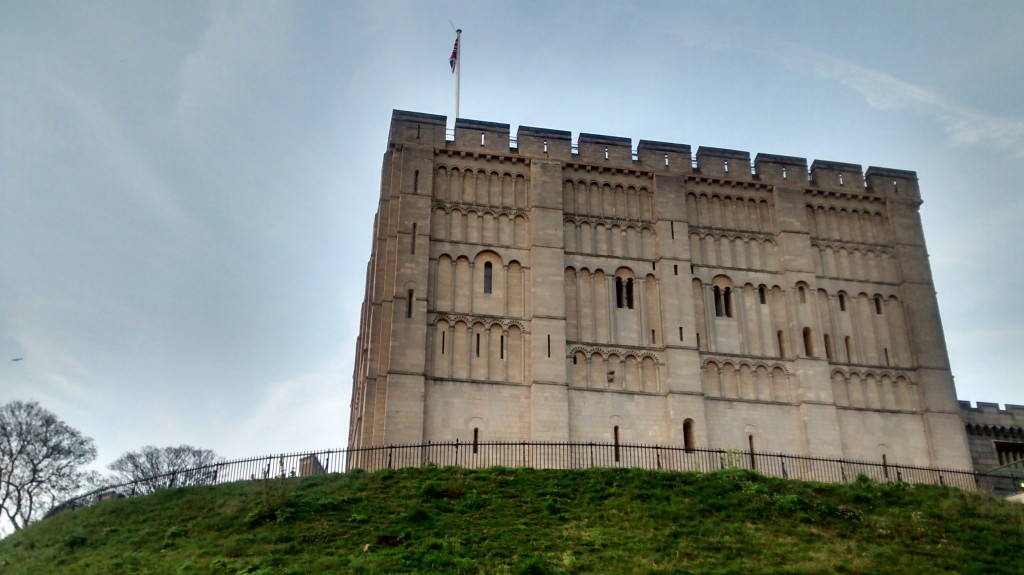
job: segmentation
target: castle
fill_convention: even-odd
[[[703,147],[639,140],[582,133],[574,145],[570,132],[521,126],[513,139],[508,125],[458,118],[450,140],[444,116],[394,111],[385,158],[356,354],[349,447],[439,441],[611,441],[766,451],[968,469],[973,461],[952,379],[919,213],[921,198],[915,172],[791,157]]]

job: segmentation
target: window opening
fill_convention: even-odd
[[[421,125],[419,124],[417,124],[417,134],[416,138],[419,139],[420,139],[420,133]]]
[[[625,292],[626,305],[628,309],[634,309],[634,283],[632,278],[627,278],[625,288]]]
[[[482,132],[481,131],[480,138],[480,144],[482,147],[485,146],[485,134]]]
[[[415,255],[416,247],[417,222],[412,224],[411,245],[411,254]]]
[[[679,265],[675,264],[673,266],[673,274],[677,276],[678,274],[678,266]]]
[[[733,317],[732,301],[732,291],[730,287],[726,287],[724,290],[724,294],[723,298],[724,308],[726,317]]]
[[[851,339],[848,335],[844,339],[845,348],[847,356],[848,363],[854,363],[854,358],[852,350]]]
[[[614,458],[615,462],[620,462],[620,447],[619,426],[614,426],[613,435],[614,433]]]
[[[829,334],[824,334],[824,340],[826,357],[829,362],[831,362],[834,360],[831,339]]]
[[[785,357],[786,352],[784,342],[784,335],[782,329],[777,332],[777,338],[779,357]]]
[[[656,262],[651,262],[652,264],[652,270],[656,270]]]
[[[609,159],[609,150],[606,146],[604,149],[604,159],[607,160]]]
[[[713,294],[715,309],[715,313],[716,317],[723,317],[723,306],[721,290],[718,286],[713,286]]]
[[[682,341],[684,340],[684,334],[683,327],[681,326],[679,326],[679,340]]]
[[[696,340],[697,348],[700,349],[701,349],[701,344],[700,333],[696,333]]]
[[[693,434],[693,420],[688,418],[684,422],[683,426],[684,444],[685,451],[691,451],[694,449],[695,445]]]
[[[547,357],[551,358],[551,337],[549,333],[547,336]]]
[[[665,166],[669,166],[669,156],[666,152],[666,154],[664,154],[664,164]]]
[[[616,307],[620,309],[624,307],[624,290],[623,281],[621,277],[616,277],[615,281],[616,297]]]
[[[478,453],[479,439],[479,428],[474,428],[473,433],[473,440],[472,451],[474,454]]]
[[[480,357],[480,335],[478,332],[475,336],[475,353],[476,357]]]
[[[766,286],[760,285],[758,289],[759,301],[761,305],[766,304]]]
[[[787,171],[786,167],[783,167],[782,170],[782,177],[783,179],[787,179]]]
[[[492,294],[492,286],[493,266],[491,262],[486,262],[484,265],[484,278],[483,293],[488,294]]]
[[[846,310],[846,298],[845,294],[841,293],[840,292],[839,297],[840,310],[845,312]]]
[[[412,290],[408,290],[407,297],[406,314],[406,318],[411,318],[413,309],[414,291]]]
[[[879,296],[875,296],[874,301],[875,306],[876,314],[881,315],[882,313],[881,299]]]
[[[445,339],[446,334],[443,330],[441,334],[442,335],[441,342],[441,354],[444,355],[445,353],[445,349],[446,337]]]
[[[504,359],[504,354],[505,336],[503,335],[501,336],[500,337],[500,359]]]
[[[651,330],[651,342],[652,344],[656,344],[656,330]]]
[[[729,165],[728,160],[723,161],[724,171],[727,175],[729,172]]]
[[[838,182],[840,186],[844,185],[844,180],[843,175],[841,172],[838,176]]]
[[[418,188],[419,170],[415,170],[414,174],[414,178],[413,193],[418,193]]]
[[[576,365],[577,363],[577,358],[575,354],[574,354],[572,358],[573,365]]]
[[[674,239],[675,238],[674,229],[674,221],[670,221],[670,235],[671,239]]]
[[[543,151],[546,155],[548,152],[548,143],[545,139],[543,142]]]
[[[751,433],[748,436],[748,443],[750,455],[750,463],[751,469],[756,469],[756,461],[754,455],[754,437]]]
[[[812,332],[810,328],[807,327],[803,328],[804,352],[807,357],[815,357],[814,353],[812,337]]]
[[[882,348],[884,349],[885,365],[888,366],[890,365],[890,360],[889,353],[887,348]]]
[[[799,295],[799,300],[801,304],[805,304],[806,302],[806,291],[804,287],[799,285],[798,289]]]

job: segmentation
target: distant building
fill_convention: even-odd
[[[581,134],[574,145],[569,132],[521,126],[513,139],[506,124],[457,119],[451,140],[443,116],[394,111],[386,150],[356,358],[349,443],[351,447],[450,440],[615,441],[782,452],[966,469],[971,467],[971,455],[953,384],[919,213],[921,198],[915,172],[842,163],[763,154],[712,148],[640,140],[635,149],[627,138]]]
[[[1024,406],[1006,405],[1004,409],[1000,409],[998,404],[978,402],[976,407],[972,407],[969,402],[961,401],[960,405],[969,443],[974,470],[987,471],[996,468],[1024,462]]]

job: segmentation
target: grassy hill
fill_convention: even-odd
[[[151,496],[111,502],[46,519],[0,541],[0,574],[132,574],[479,573],[537,574],[550,573],[940,573],[1017,574],[1024,571],[1024,507],[978,495],[939,487],[862,482],[846,486],[785,481],[733,469],[707,475],[620,469],[562,470],[428,468],[251,482],[163,491]]]

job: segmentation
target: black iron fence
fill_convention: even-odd
[[[304,477],[362,469],[369,472],[403,467],[454,466],[466,468],[484,468],[497,466],[551,469],[577,469],[597,467],[616,467],[685,472],[711,472],[729,468],[753,470],[764,475],[798,480],[837,483],[853,482],[862,476],[876,482],[900,482],[941,485],[1003,497],[1024,491],[1024,468],[1001,469],[999,473],[977,473],[970,471],[853,460],[750,451],[690,448],[669,446],[586,442],[495,442],[463,443],[457,440],[453,442],[396,445],[273,455],[228,461],[102,487],[69,500],[54,508],[50,513],[87,506],[106,500],[148,494],[158,489],[285,477]]]

